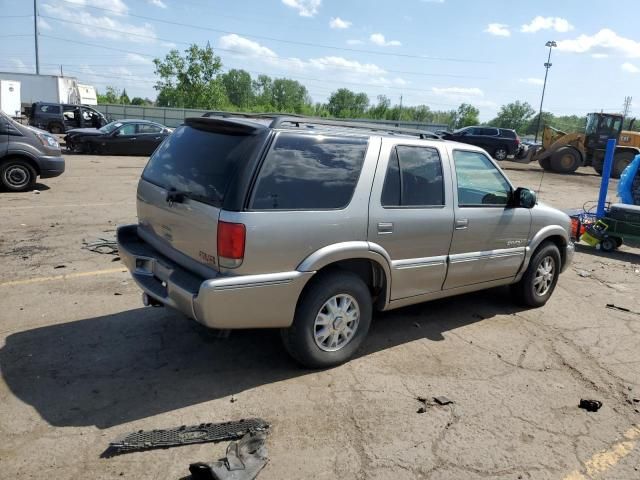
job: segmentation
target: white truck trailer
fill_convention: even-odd
[[[0,80],[0,110],[11,117],[16,117],[20,116],[21,110],[21,84],[19,81],[11,80]]]
[[[7,72],[0,72],[0,80],[11,80],[20,82],[21,86],[21,103],[23,107],[28,106],[35,102],[44,102],[68,104],[81,104],[81,92],[76,78],[63,76]]]

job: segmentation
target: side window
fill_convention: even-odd
[[[368,139],[351,137],[334,137],[322,135],[306,135],[281,133],[265,159],[260,172],[254,191],[251,208],[255,210],[317,210],[340,209],[346,207],[350,202],[359,178],[368,144]]]
[[[453,155],[457,177],[458,205],[462,207],[495,206],[505,206],[508,202],[511,192],[511,187],[502,174],[484,154],[477,152],[454,150]]]
[[[162,132],[162,128],[152,124],[138,124],[138,133],[143,134],[158,134]]]
[[[436,148],[408,146],[397,146],[391,152],[381,199],[382,206],[387,208],[400,207],[421,207],[444,206],[444,186],[441,160]]]
[[[52,113],[57,114],[55,113],[60,113],[60,106],[50,105],[41,105],[40,108],[41,112],[46,113]]]
[[[135,135],[136,131],[136,124],[130,123],[131,124],[126,124],[121,127],[118,134],[122,136]]]

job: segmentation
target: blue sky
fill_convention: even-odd
[[[162,57],[172,48],[185,49],[190,43],[205,44],[208,40],[222,58],[224,68],[244,68],[256,76],[260,73],[293,78],[305,84],[315,101],[323,101],[340,86],[367,93],[372,101],[382,93],[397,103],[402,94],[404,105],[427,104],[433,109],[451,109],[466,101],[479,107],[483,121],[493,117],[501,105],[517,99],[527,101],[538,109],[546,58],[546,40],[556,40],[559,46],[553,52],[545,109],[558,114],[584,114],[592,110],[620,111],[625,95],[634,96],[640,106],[640,29],[623,15],[637,12],[637,0],[619,0],[608,4],[586,0],[483,0],[397,0],[391,1],[335,0],[39,0],[41,74],[63,72],[103,90],[107,84],[126,89],[129,95],[155,97],[152,58]],[[34,71],[32,0],[0,0],[0,71]]]

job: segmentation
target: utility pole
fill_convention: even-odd
[[[33,0],[34,15],[33,13],[34,19],[34,30],[35,50],[35,54],[36,74],[40,74],[39,54],[38,37],[39,33],[38,32],[38,19],[37,4],[37,0]]]
[[[64,76],[63,71],[63,67],[64,66],[60,65],[60,75],[61,77]]]
[[[403,104],[403,97],[401,94],[400,99],[399,110],[399,114],[398,121],[400,121],[401,120]]]
[[[626,96],[624,101],[623,112],[623,117],[626,118],[631,112],[632,97],[630,96]]]
[[[542,112],[545,93],[549,69],[550,69],[552,65],[550,61],[551,56],[552,48],[557,47],[557,43],[554,41],[548,41],[545,46],[549,48],[548,59],[544,65],[546,70],[545,75],[542,94],[540,105],[538,120],[536,129],[535,142],[537,142],[539,132],[542,118]]]

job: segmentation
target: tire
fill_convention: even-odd
[[[551,158],[550,165],[552,170],[557,173],[567,174],[575,172],[581,164],[579,153],[575,149],[568,147],[563,147],[554,152]]]
[[[55,134],[60,134],[64,133],[64,126],[59,123],[53,123],[51,124],[50,124],[48,129],[50,133]]]
[[[551,171],[551,163],[550,165],[551,160],[550,157],[546,157],[542,159],[539,159],[538,161],[539,165],[546,171]]]
[[[512,286],[512,290],[518,302],[523,305],[536,308],[545,305],[551,296],[556,286],[561,268],[561,257],[557,246],[551,242],[545,242],[538,249],[534,255],[525,273],[520,281]],[[552,268],[549,272],[547,261],[551,263]],[[544,280],[537,280],[542,277]],[[543,273],[544,269],[548,273]],[[545,285],[540,285],[543,281]]]
[[[620,178],[621,175],[627,166],[634,160],[635,156],[632,152],[624,151],[617,153],[614,157],[614,161],[611,173],[611,177],[616,179]]]
[[[498,161],[502,161],[507,159],[508,154],[508,150],[505,146],[501,146],[497,148],[496,148],[493,155],[494,159]]]
[[[618,244],[615,237],[605,237],[600,243],[600,249],[605,252],[613,252],[617,247],[618,249]]]
[[[281,330],[281,336],[286,350],[297,362],[308,368],[327,368],[339,365],[349,360],[361,345],[369,330],[372,314],[372,299],[367,285],[356,275],[350,272],[336,270],[332,272],[322,274],[313,280],[304,292],[296,310],[294,321],[291,327]],[[335,328],[340,329],[342,333],[331,333],[323,338],[323,332],[328,328],[332,330]],[[357,319],[345,322],[343,316],[345,312]],[[326,327],[316,321],[332,322]],[[355,331],[350,334],[347,330],[355,325]],[[328,303],[332,300],[337,300],[333,307]],[[343,346],[337,343],[344,342]]]
[[[602,176],[603,170],[603,161],[600,159],[595,159],[595,157],[592,161],[592,166],[598,175]]]
[[[3,187],[8,190],[14,192],[20,192],[29,190],[34,187],[37,176],[35,169],[26,161],[21,159],[11,159],[4,162],[0,165],[0,181]]]

